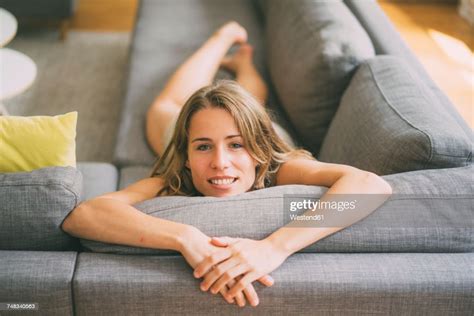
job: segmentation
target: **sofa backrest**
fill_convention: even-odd
[[[341,97],[358,65],[367,59],[372,58],[375,54],[370,38],[352,13],[341,0],[323,1],[300,0],[296,1],[276,0],[263,0],[259,2],[265,18],[265,40],[267,48],[268,66],[271,78],[282,106],[295,129],[303,145],[315,155],[317,155],[330,123],[337,110]]]

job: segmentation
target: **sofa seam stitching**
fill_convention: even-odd
[[[425,169],[432,160],[433,156],[433,143],[430,136],[424,131],[417,127],[397,111],[392,105],[383,91],[380,87],[378,82],[377,82],[375,74],[372,67],[369,63],[366,63],[369,68],[371,75],[376,86],[378,90],[390,108],[395,113],[404,121],[409,125],[420,132],[425,135],[425,136],[428,140],[430,145],[429,148],[430,154],[429,152],[429,157],[425,162],[424,168],[422,169]],[[425,98],[423,95],[423,98],[427,101]],[[413,79],[411,75],[409,76]]]

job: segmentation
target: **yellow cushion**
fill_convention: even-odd
[[[77,112],[71,112],[66,114],[51,117],[47,116],[20,117],[18,116],[0,116],[0,172],[9,172],[30,171],[36,169],[53,166],[76,166],[75,148],[75,144],[77,117]]]

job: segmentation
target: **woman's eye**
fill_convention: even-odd
[[[207,150],[211,147],[210,146],[206,144],[201,144],[203,145],[199,145],[197,148],[197,150],[202,151]]]
[[[233,143],[232,142],[231,147],[235,149],[244,147],[242,145],[242,144],[237,143]]]

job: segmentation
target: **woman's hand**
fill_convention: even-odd
[[[191,227],[185,234],[181,243],[180,251],[183,256],[191,267],[194,268],[207,257],[212,255],[212,254],[226,245],[219,243],[211,244],[211,238],[206,235],[199,230],[193,227]],[[258,303],[258,296],[252,284],[250,284],[236,294],[234,295],[239,306],[245,306],[245,302],[244,293],[251,305],[256,306]],[[264,285],[269,286],[273,285],[273,279],[269,276],[264,276],[258,280]],[[226,298],[226,294],[228,290],[226,286],[225,286],[215,293],[220,292],[226,301],[231,304],[234,302],[233,298]],[[232,279],[227,285],[232,286],[237,282]]]
[[[206,291],[210,288],[212,293],[216,293],[220,291],[228,285],[230,289],[227,293],[227,299],[231,299],[248,286],[254,281],[270,273],[282,264],[290,254],[283,251],[273,245],[268,239],[258,240],[239,238],[222,237],[212,239],[212,243],[218,245],[229,245],[225,248],[222,248],[207,257],[195,268],[194,275],[197,278],[204,277],[204,281],[201,284],[201,288]],[[243,277],[234,285],[229,285],[229,282],[242,275]]]

